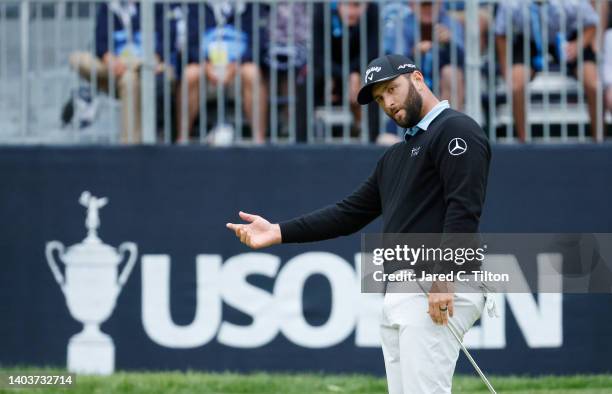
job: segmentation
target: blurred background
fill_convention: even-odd
[[[612,98],[610,77],[612,42],[608,28],[610,16],[608,1],[477,1],[423,1],[303,2],[261,1],[249,2],[93,1],[7,0],[0,4],[1,36],[0,142],[12,144],[57,143],[67,144],[170,143],[228,144],[235,143],[388,143],[402,131],[394,129],[375,106],[360,108],[355,102],[364,69],[371,59],[384,53],[401,53],[414,59],[425,75],[429,86],[440,96],[479,121],[493,142],[602,142],[608,135]]]
[[[612,233],[612,146],[609,142],[612,104],[612,10],[607,0],[509,1],[258,1],[2,0],[0,6],[0,246],[2,251],[0,365],[57,366],[81,373],[108,374],[118,369],[353,372],[384,375],[377,325],[383,296],[359,293],[359,234],[315,244],[284,245],[253,253],[240,244],[224,226],[242,209],[278,222],[337,201],[357,187],[373,169],[385,146],[402,141],[403,133],[374,105],[361,107],[355,102],[368,61],[384,53],[401,53],[414,59],[434,93],[480,122],[494,149],[481,231],[495,233]],[[497,294],[501,318],[484,317],[465,339],[484,371],[496,374],[563,374],[611,372],[612,328],[610,294]],[[471,373],[470,365],[461,358],[458,372]],[[363,231],[380,231],[378,220]],[[537,256],[528,256],[524,264],[536,264]]]

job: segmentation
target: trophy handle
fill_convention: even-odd
[[[135,243],[129,242],[125,242],[118,247],[119,251],[123,260],[124,255],[129,251],[129,257],[123,270],[120,275],[118,279],[118,285],[120,291],[127,280],[131,272],[136,261],[137,253],[137,247]]]
[[[54,276],[56,281],[60,286],[63,292],[64,289],[65,280],[53,255],[53,251],[56,249],[61,257],[64,253],[64,245],[57,241],[51,241],[46,244],[45,254],[46,254],[47,261]]]

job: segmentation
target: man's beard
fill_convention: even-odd
[[[408,94],[402,108],[405,112],[405,119],[401,122],[395,119],[394,120],[400,127],[405,128],[411,128],[418,124],[421,119],[422,102],[422,98],[417,91],[413,83],[409,80],[410,85]]]

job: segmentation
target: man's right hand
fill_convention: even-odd
[[[239,215],[241,219],[250,223],[246,224],[241,224],[227,223],[226,227],[234,232],[241,242],[254,249],[258,249],[282,243],[280,227],[278,224],[273,224],[259,216],[250,214],[240,211]]]

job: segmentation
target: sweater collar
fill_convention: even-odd
[[[421,119],[417,125],[411,128],[406,129],[404,135],[405,140],[416,135],[417,134],[422,131],[426,131],[433,120],[439,116],[441,112],[450,107],[448,100],[444,100],[439,102]]]

